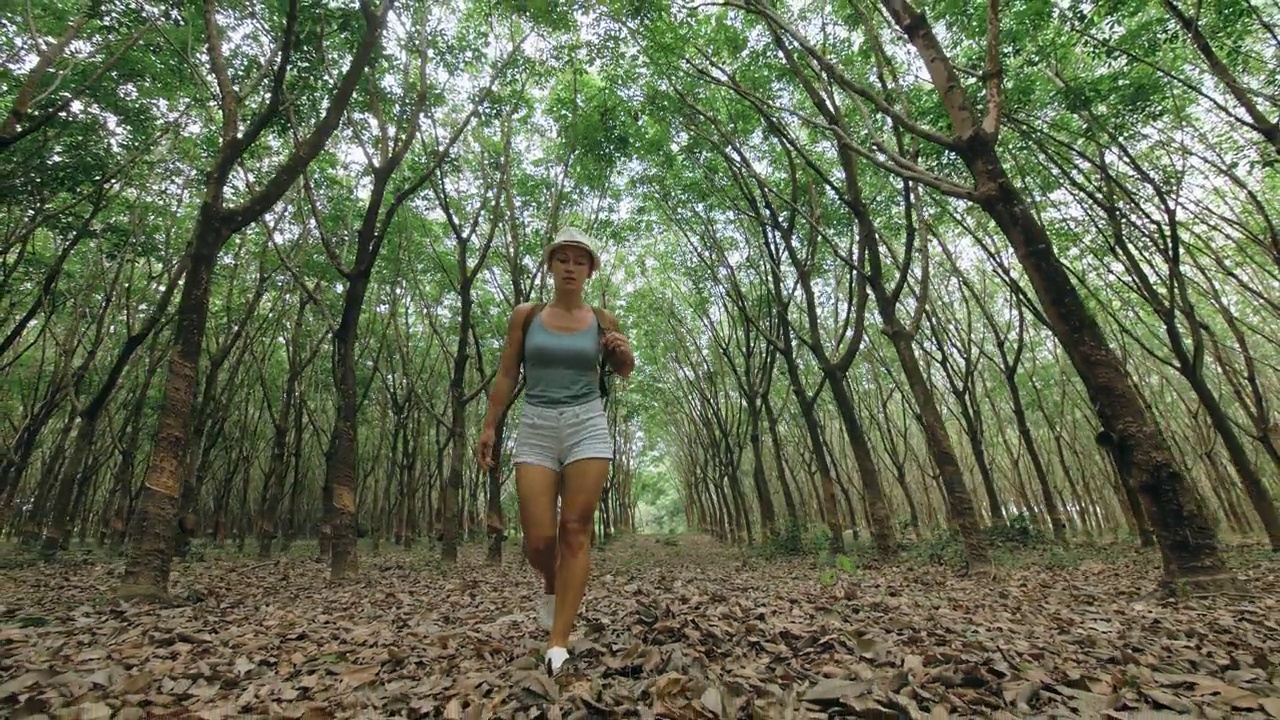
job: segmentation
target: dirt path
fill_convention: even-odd
[[[445,572],[424,552],[362,555],[363,575],[354,583],[332,587],[318,562],[293,558],[265,564],[246,558],[179,565],[172,589],[200,600],[177,608],[125,607],[109,599],[120,564],[67,564],[0,571],[0,714],[9,717],[458,717],[665,717],[674,718],[897,717],[1141,717],[1134,710],[1233,718],[1280,716],[1280,561],[1252,559],[1244,572],[1259,597],[1169,606],[1133,602],[1157,579],[1153,558],[1132,553],[1104,563],[1006,569],[997,580],[969,581],[944,568],[901,565],[822,577],[812,560],[775,563],[750,559],[703,537],[631,537],[599,552],[569,674],[552,683],[538,669],[542,642],[532,614],[539,587],[512,547],[502,568],[485,567],[477,549],[467,549],[459,567]]]

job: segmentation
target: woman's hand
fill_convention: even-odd
[[[634,355],[631,349],[628,338],[618,331],[609,331],[603,339],[603,345],[606,351],[610,354],[615,370],[630,369],[634,364]]]
[[[492,465],[492,457],[496,434],[494,428],[487,426],[481,431],[476,448],[476,458],[479,465],[482,469],[489,469]]]

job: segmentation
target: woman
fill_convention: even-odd
[[[525,405],[519,420],[513,457],[526,558],[545,580],[540,620],[550,632],[545,667],[554,676],[568,658],[568,638],[583,596],[589,569],[588,548],[594,517],[612,460],[612,440],[601,398],[601,356],[618,376],[628,377],[634,368],[634,354],[611,313],[588,305],[583,298],[585,282],[599,269],[599,258],[586,235],[573,228],[564,228],[542,257],[554,283],[554,296],[548,304],[523,303],[515,308],[509,320],[505,344],[477,448],[478,461],[483,468],[491,467],[496,424],[509,404],[522,365],[525,373]],[[561,508],[557,524],[557,499]]]

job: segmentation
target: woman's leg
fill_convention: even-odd
[[[515,469],[515,477],[521,525],[525,544],[525,556],[530,565],[544,577],[544,592],[549,595],[556,593],[557,529],[556,504],[560,476],[558,472],[548,467],[527,463],[517,463]]]
[[[559,561],[556,571],[556,605],[549,646],[554,647],[567,647],[570,633],[582,600],[589,571],[589,540],[595,514],[608,473],[611,461],[606,458],[584,458],[565,465],[558,534]]]
[[[556,540],[556,504],[560,482],[559,425],[553,411],[533,406],[526,406],[520,416],[512,459],[515,466],[515,478],[521,526],[524,537],[524,554],[531,566],[544,576],[544,613],[549,616],[551,599],[555,592]],[[549,626],[550,620],[548,616],[543,622]]]

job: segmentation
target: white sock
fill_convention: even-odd
[[[553,675],[557,672],[569,658],[569,654],[567,648],[556,646],[548,649],[546,656],[546,664],[548,672]]]

